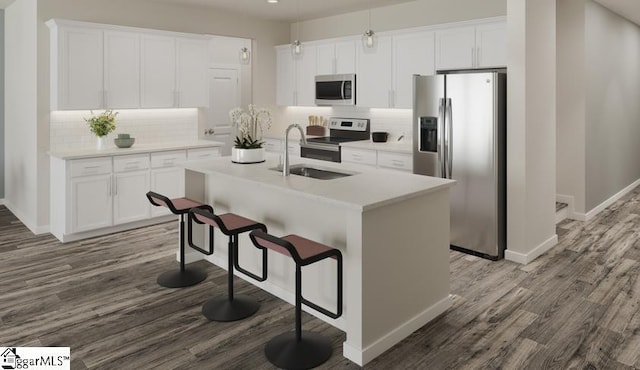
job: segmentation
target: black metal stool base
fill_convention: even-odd
[[[259,309],[260,305],[255,298],[245,295],[235,295],[232,301],[226,296],[215,297],[205,303],[202,310],[203,315],[208,319],[212,321],[227,322],[240,320],[248,317],[254,314]]]
[[[318,366],[328,360],[332,354],[332,346],[330,341],[326,338],[315,332],[303,331],[301,337],[301,341],[297,341],[295,332],[290,332],[281,334],[271,339],[265,346],[265,353],[268,360],[273,364],[280,368],[287,369],[309,369]]]
[[[161,286],[169,288],[178,288],[192,286],[197,284],[205,280],[207,276],[207,272],[195,269],[185,269],[184,271],[178,270],[165,272],[159,275],[157,279],[157,283]]]

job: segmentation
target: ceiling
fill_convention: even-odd
[[[397,4],[410,2],[415,0],[279,0],[279,4],[269,4],[264,0],[150,0],[152,1],[177,4],[185,4],[202,6],[230,11],[237,13],[242,13],[257,18],[279,21],[295,22],[297,19],[304,20],[320,18],[344,13]]]
[[[640,0],[595,0],[595,1],[617,13],[628,19],[633,22],[640,25]]]

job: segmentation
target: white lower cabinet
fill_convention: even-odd
[[[389,152],[378,151],[377,165],[381,168],[385,168],[399,170],[407,172],[413,172],[413,158],[412,154]]]
[[[112,205],[111,192],[112,182],[111,173],[99,175],[87,176],[72,178],[70,182],[71,192],[70,206],[71,218],[70,232],[75,233],[112,226]]]
[[[377,154],[375,150],[362,149],[346,148],[342,148],[341,157],[342,162],[347,162],[360,164],[372,166],[376,166],[377,160]]]
[[[117,173],[113,175],[113,221],[114,225],[132,222],[147,219],[150,215],[150,204],[145,194],[150,190],[150,176],[148,170],[135,171],[122,173]]]
[[[178,167],[179,163],[189,159],[203,159],[221,155],[218,147],[212,147],[159,152],[111,156],[95,158],[66,160],[57,158],[51,158],[51,232],[61,241],[75,240],[105,234],[111,232],[151,224],[150,219],[171,214],[163,207],[152,207],[145,194],[151,190],[173,198],[184,197],[184,168]]]

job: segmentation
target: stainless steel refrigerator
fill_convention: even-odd
[[[506,245],[506,73],[487,71],[438,74],[433,76],[414,76],[413,131],[413,157],[414,173],[453,179],[456,183],[451,190],[451,219],[450,240],[451,248],[494,260],[503,258]]]

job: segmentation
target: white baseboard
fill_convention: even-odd
[[[558,243],[558,237],[555,233],[554,235],[542,243],[526,254],[517,252],[507,249],[505,252],[505,259],[507,260],[525,265],[531,262],[541,255],[549,250]]]
[[[50,230],[49,225],[39,226],[29,218],[23,213],[16,208],[9,200],[3,199],[3,203],[8,210],[15,216],[35,235],[41,235],[49,232]]]
[[[640,178],[621,190],[617,193],[589,211],[585,214],[577,214],[578,220],[585,221],[589,221],[595,217],[606,208],[614,203],[621,198],[626,195],[634,189],[640,184]]]
[[[576,219],[575,214],[575,197],[568,195],[556,194],[556,202],[564,203],[568,205],[562,210],[556,214],[556,224],[563,220],[560,217],[565,216],[565,218]]]
[[[343,356],[360,366],[363,366],[407,337],[415,331],[419,329],[449,309],[452,305],[452,301],[451,296],[447,296],[427,309],[396,328],[364,349],[360,350],[348,344],[348,339],[343,345]]]
[[[5,204],[5,200],[4,199],[0,199],[0,205],[4,205]]]

